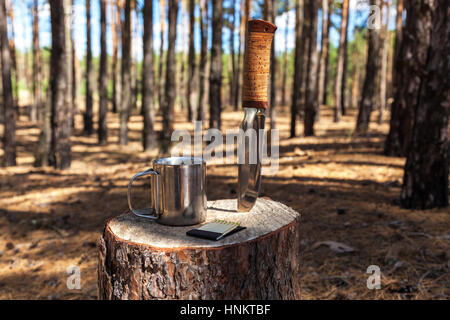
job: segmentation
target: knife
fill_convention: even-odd
[[[261,180],[261,152],[262,142],[259,133],[261,129],[264,130],[265,118],[265,114],[266,110],[269,106],[268,101],[268,84],[270,72],[270,57],[272,40],[277,27],[273,24],[267,21],[261,20],[250,20],[247,22],[245,48],[243,78],[242,103],[245,113],[241,128],[245,133],[248,129],[254,129],[256,133],[256,150],[251,150],[251,143],[246,144],[244,138],[244,152],[245,156],[244,163],[238,163],[238,212],[246,212],[251,210],[255,203],[259,193]],[[256,157],[256,161],[250,161],[253,156],[249,153],[257,151]]]

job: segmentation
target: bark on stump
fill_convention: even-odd
[[[236,200],[208,201],[207,221],[218,219],[236,222],[248,228],[218,241],[211,241],[187,236],[185,232],[197,226],[173,227],[158,224],[149,219],[140,218],[128,213],[119,216],[108,221],[99,242],[98,286],[100,299],[233,299],[300,299],[298,267],[299,241],[299,224],[300,214],[283,204],[267,199],[259,198],[251,212],[239,214],[236,210]]]

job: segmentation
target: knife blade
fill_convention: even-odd
[[[260,130],[264,130],[265,118],[265,111],[269,107],[267,95],[270,70],[270,54],[273,37],[277,27],[273,24],[267,21],[261,20],[249,20],[247,23],[246,34],[243,77],[242,104],[245,112],[241,127],[244,133],[251,129],[255,130],[257,143],[253,145],[255,148],[251,149],[252,144],[247,143],[243,139],[245,156],[244,163],[238,164],[238,212],[245,212],[250,211],[253,207],[259,194],[261,182],[261,168],[262,164],[261,153],[261,138],[259,134]],[[251,162],[252,157],[251,152],[256,152],[256,163]]]

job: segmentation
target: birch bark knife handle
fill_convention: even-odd
[[[269,107],[268,100],[268,85],[270,70],[271,46],[274,34],[277,28],[274,24],[263,20],[249,20],[247,24],[243,78],[243,107],[248,108],[261,108],[265,109]]]

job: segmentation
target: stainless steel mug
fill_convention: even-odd
[[[207,206],[206,191],[206,164],[201,158],[187,157],[171,157],[158,159],[153,161],[153,168],[147,170],[139,173],[132,177],[128,186],[128,205],[131,212],[140,217],[155,219],[158,223],[175,226],[192,225],[201,223],[206,220],[206,210]],[[131,201],[131,190],[133,181],[139,177],[150,175],[151,195],[151,207],[144,209],[133,209]]]

